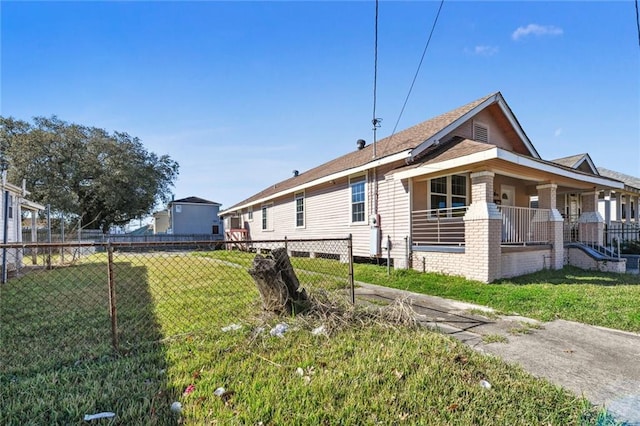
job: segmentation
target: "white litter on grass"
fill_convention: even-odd
[[[85,414],[84,419],[84,421],[89,421],[106,418],[112,418],[116,416],[117,415],[113,412],[99,412],[101,413],[91,414]]]
[[[304,370],[300,367],[299,367],[296,369],[296,373],[301,376],[304,376]]]
[[[312,336],[313,335],[317,335],[326,334],[325,326],[324,325],[320,325],[322,326],[317,327],[311,331]]]
[[[487,381],[485,380],[481,380],[480,383],[481,386],[486,389],[491,389],[492,385]]]
[[[224,332],[234,331],[238,330],[242,328],[242,325],[234,323],[224,327],[223,326],[221,330]]]
[[[181,413],[182,409],[182,405],[180,402],[176,401],[171,404],[170,410],[175,413]]]
[[[289,326],[285,323],[280,323],[273,327],[270,331],[270,335],[275,337],[279,337],[282,338],[285,332],[288,330]]]
[[[224,387],[220,387],[216,389],[215,390],[213,393],[215,396],[221,397],[225,392],[225,388]]]

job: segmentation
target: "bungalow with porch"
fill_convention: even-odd
[[[567,197],[576,197],[581,201],[577,229],[584,243],[600,244],[603,238],[604,220],[598,212],[598,200],[602,191],[621,191],[625,183],[590,170],[541,159],[500,92],[496,92],[369,145],[359,140],[357,150],[275,184],[221,212],[230,239],[243,238],[253,240],[302,239],[352,236],[354,257],[389,257],[394,266],[457,275],[485,282],[532,272],[547,268],[560,269],[571,257],[565,247],[564,216]],[[619,270],[621,266],[612,262],[602,262],[610,270]],[[580,256],[579,266],[588,266]]]

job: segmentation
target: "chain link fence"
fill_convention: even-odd
[[[143,344],[162,342],[173,337],[203,330],[225,327],[259,314],[262,310],[258,290],[248,271],[257,253],[265,256],[274,249],[284,247],[302,287],[311,293],[320,289],[334,291],[353,301],[353,270],[350,239],[326,239],[322,240],[296,240],[239,242],[137,243],[91,243],[0,245],[3,272],[0,287],[0,376],[26,374],[30,368],[47,369],[70,365],[84,359],[94,359],[117,350],[124,354]]]

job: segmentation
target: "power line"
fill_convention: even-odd
[[[377,94],[377,79],[378,57],[378,38],[379,4],[379,0],[375,0],[375,27],[374,34],[375,32],[374,41],[374,70],[373,93],[373,112],[372,116],[373,134],[373,158],[377,158],[376,157],[377,128],[380,127],[380,123],[382,120],[376,116]]]
[[[636,21],[637,27],[638,37],[638,41],[640,47],[640,16],[638,4],[638,0],[635,0]]]
[[[444,2],[444,0],[441,0],[438,10],[430,31],[428,39],[425,46],[420,60],[415,74],[404,102],[397,120],[394,126],[391,137],[395,134],[396,130],[404,111],[407,104],[417,78],[428,48],[433,34]]]

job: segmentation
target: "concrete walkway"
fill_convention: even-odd
[[[360,298],[390,302],[398,298],[409,299],[421,323],[453,337],[481,352],[498,356],[508,362],[516,363],[535,376],[545,378],[554,383],[585,397],[596,405],[604,406],[615,419],[629,425],[640,425],[640,334],[631,333],[562,320],[543,323],[528,318],[516,316],[496,316],[490,308],[457,301],[362,283],[358,283],[355,294]]]

